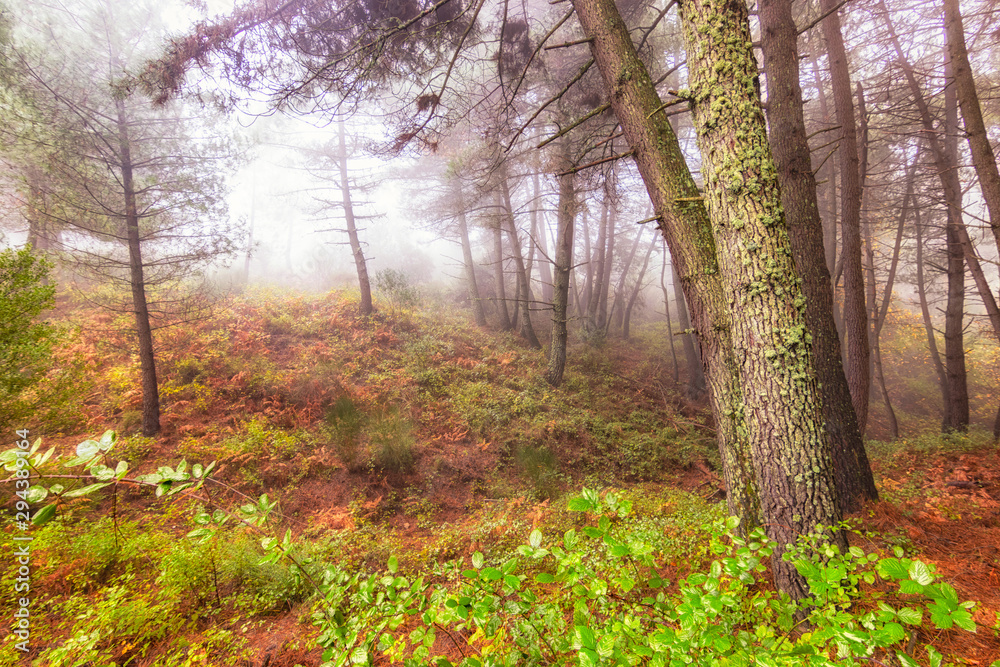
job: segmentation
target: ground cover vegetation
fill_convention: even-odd
[[[841,553],[818,536],[806,538],[786,556],[810,583],[810,597],[796,602],[774,590],[768,560],[775,545],[759,530],[742,537],[728,521],[709,414],[669,378],[669,351],[656,326],[638,330],[635,340],[573,350],[563,388],[554,390],[539,372],[547,358],[509,335],[484,332],[455,314],[386,302],[371,317],[357,315],[357,293],[305,294],[273,290],[252,290],[219,302],[212,317],[164,337],[162,433],[155,439],[140,435],[141,386],[132,355],[111,336],[87,336],[88,329],[126,332],[130,322],[80,304],[60,303],[60,315],[79,324],[66,332],[87,360],[70,428],[49,427],[27,451],[35,473],[27,499],[38,512],[33,545],[33,665],[155,665],[438,664],[869,664],[988,664],[998,657],[995,535],[1000,528],[996,448],[986,433],[913,436],[901,441],[869,443],[883,499],[849,520],[853,548]],[[906,349],[906,327],[887,330],[887,349]],[[13,666],[22,658],[6,641],[0,660]],[[81,443],[82,434],[107,427],[116,431]],[[15,478],[16,456],[10,451],[3,459]],[[6,569],[2,585],[13,585],[14,569]]]

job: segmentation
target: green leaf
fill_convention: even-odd
[[[881,628],[872,633],[872,637],[883,646],[888,646],[900,641],[906,637],[905,631],[900,624],[892,622],[886,624]]]
[[[575,636],[574,641],[574,645],[592,650],[596,649],[596,638],[594,632],[590,627],[576,625],[574,631]]]
[[[918,663],[905,653],[901,651],[897,651],[896,655],[900,662],[903,667],[920,667]]]
[[[971,633],[976,633],[977,630],[976,625],[970,613],[965,608],[952,612],[951,617],[955,624],[959,627]]]
[[[887,579],[902,580],[908,577],[907,569],[899,559],[895,558],[889,558],[879,561],[877,567],[878,574],[882,577]]]
[[[520,580],[516,576],[507,574],[503,577],[504,583],[509,587],[514,590],[520,590]]]
[[[387,567],[389,572],[395,574],[398,570],[398,560],[394,554],[388,558]]]
[[[929,661],[929,667],[941,667],[942,662],[943,658],[942,654],[937,651],[933,646],[928,644],[926,647],[928,653]]]
[[[535,576],[535,582],[546,584],[555,582],[556,578],[552,574],[548,573],[540,573]]]
[[[581,497],[576,497],[569,500],[568,507],[569,511],[580,512],[585,512],[591,510],[593,506],[589,501]]]
[[[482,580],[487,581],[493,581],[501,579],[503,576],[502,572],[498,569],[493,567],[489,567],[482,570],[481,575]]]
[[[474,568],[479,569],[483,567],[484,561],[484,557],[481,552],[477,551],[472,556],[472,563]]]
[[[529,538],[529,544],[535,548],[539,548],[542,540],[542,532],[536,529],[530,533]]]
[[[51,504],[44,507],[35,514],[32,519],[32,524],[36,526],[40,526],[52,519],[56,512],[56,504]]]
[[[128,470],[128,463],[122,459],[117,465],[114,473],[116,478],[120,481],[127,474]]]
[[[91,474],[97,479],[103,481],[107,481],[115,477],[115,472],[110,468],[102,464],[98,464],[91,467],[90,470]]]
[[[86,440],[78,445],[76,448],[76,454],[79,459],[89,460],[101,451],[100,445],[97,441],[91,440]]]
[[[116,431],[110,430],[106,430],[102,435],[98,444],[101,451],[107,452],[113,446],[117,439]]]
[[[82,497],[102,488],[109,486],[109,483],[95,483],[63,494],[63,497],[68,498]]]
[[[908,573],[911,579],[925,586],[933,583],[934,578],[928,566],[924,563],[918,560],[914,560],[910,566]]]
[[[921,610],[909,607],[906,607],[899,610],[897,614],[899,620],[910,625],[920,626],[922,620],[923,613]]]
[[[903,579],[899,584],[900,592],[906,594],[924,594],[925,587],[915,581],[908,579]]]
[[[369,661],[367,649],[363,646],[353,649],[350,655],[350,664],[357,665],[368,664]]]
[[[262,548],[266,551],[272,550],[276,548],[278,544],[277,538],[270,536],[261,539],[261,544]]]
[[[36,485],[29,488],[26,497],[26,501],[31,504],[37,504],[46,498],[49,493],[49,490],[41,486]]]

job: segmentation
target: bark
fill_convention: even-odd
[[[573,262],[573,243],[574,221],[576,213],[574,174],[566,173],[559,175],[559,196],[558,225],[554,274],[552,332],[546,381],[557,388],[562,382],[566,362],[568,335],[568,303],[570,278]],[[565,168],[561,171],[567,171],[571,166],[569,159],[563,156],[562,163]]]
[[[608,224],[610,205],[606,193],[603,201],[596,247],[592,248],[592,252],[596,254],[596,263],[594,263],[595,257],[591,254],[588,272],[592,266],[593,274],[588,276],[588,281],[591,285],[587,307],[587,330],[592,333],[603,329],[604,321],[598,317],[602,296],[605,292],[604,285],[605,267],[607,260]]]
[[[727,300],[718,271],[715,247],[708,216],[675,135],[662,108],[662,102],[644,65],[638,57],[627,28],[612,0],[573,0],[573,5],[604,83],[612,106],[659,219],[659,227],[667,242],[700,338],[711,405],[715,415],[729,512],[740,517],[742,529],[747,530],[761,523],[759,496],[750,458],[738,363],[730,337],[731,325]]]
[[[624,324],[624,300],[625,290],[628,274],[634,261],[640,243],[641,235],[641,228],[637,234],[624,262],[614,294],[614,300],[609,315],[609,326],[612,322],[615,328],[623,328]]]
[[[244,260],[243,273],[243,284],[248,286],[249,282],[250,270],[253,247],[253,237],[255,224],[256,210],[256,193],[257,173],[255,167],[252,172],[252,177],[250,207],[250,213],[248,227],[248,237]]]
[[[841,188],[841,230],[842,238],[841,261],[843,266],[844,290],[843,318],[846,337],[845,371],[860,431],[863,436],[867,420],[870,382],[869,377],[870,352],[862,266],[862,249],[860,228],[862,189],[856,127],[848,62],[842,34],[836,0],[821,0],[822,11],[831,13],[821,22],[830,62],[831,82],[837,121],[841,128],[838,148]]]
[[[584,244],[584,256],[586,260],[585,278],[583,292],[577,299],[577,311],[579,316],[583,321],[585,326],[589,326],[589,310],[593,294],[593,289],[594,267],[593,260],[589,218],[586,207],[582,212],[582,224]]]
[[[510,331],[513,327],[507,305],[504,268],[503,263],[504,259],[502,237],[501,224],[498,220],[496,226],[492,229],[494,244],[494,266],[495,300],[497,307],[501,331]]]
[[[761,0],[760,4],[761,40],[767,82],[769,137],[781,187],[781,197],[794,260],[802,280],[802,290],[806,298],[805,319],[812,336],[812,348],[814,363],[823,394],[823,414],[830,441],[838,493],[844,512],[857,511],[865,500],[877,500],[878,494],[862,438],[843,367],[840,342],[833,314],[833,296],[824,243],[824,232],[818,209],[816,180],[813,174],[804,118],[796,43],[797,33],[790,0]]]
[[[675,302],[678,312],[679,325],[682,332],[682,343],[685,355],[688,378],[686,393],[689,400],[695,401],[699,400],[705,395],[707,388],[706,380],[703,369],[703,362],[697,336],[691,332],[692,326],[680,278],[675,265],[672,264],[672,279],[675,295]]]
[[[949,388],[944,367],[938,347],[926,293],[926,282],[924,274],[923,243],[923,226],[919,206],[914,209],[915,217],[916,245],[916,284],[923,322],[928,342],[928,349],[937,375],[942,396],[942,409],[950,403],[949,394]]]
[[[821,213],[823,224],[824,247],[828,273],[832,274],[836,268],[837,246],[837,198],[835,158],[834,148],[830,155],[823,154],[818,157],[824,162],[820,172],[820,177],[824,182],[824,209]],[[812,44],[810,39],[810,58],[814,84],[818,92],[821,118],[824,125],[829,127],[832,123],[829,111],[825,86],[821,78],[816,54],[819,49]],[[836,299],[833,306],[836,308]]]
[[[630,338],[630,324],[631,314],[635,304],[642,289],[643,282],[652,252],[656,243],[655,237],[650,243],[648,247],[642,264],[625,308],[623,318],[623,336],[626,341]]]
[[[806,320],[806,298],[792,258],[793,251],[784,220],[777,171],[771,156],[759,93],[758,66],[754,57],[746,4],[735,0],[685,0],[680,6],[682,29],[687,47],[691,108],[702,158],[705,198],[717,247],[718,266],[731,311],[732,340],[739,364],[746,425],[760,494],[765,530],[778,545],[771,560],[776,587],[797,599],[810,595],[804,577],[780,555],[801,535],[815,532],[817,525],[834,526],[841,521],[829,441],[823,425],[822,400],[813,364],[812,343]],[[843,549],[848,545],[844,531],[836,530],[830,539]]]
[[[673,379],[675,383],[679,383],[679,366],[675,347],[673,326],[670,309],[670,298],[665,279],[666,269],[668,261],[669,253],[664,242],[663,253],[663,262],[661,266],[660,281],[660,286],[663,294],[668,337],[673,364]],[[700,359],[697,366],[700,372]]]
[[[995,155],[987,133],[967,51],[962,17],[958,0],[944,0],[946,35],[955,86],[973,161],[990,218],[990,225],[998,250],[1000,250],[1000,176]]]
[[[350,188],[348,169],[348,158],[345,127],[342,120],[338,124],[339,157],[338,162],[342,198],[345,217],[346,229],[358,277],[361,296],[360,313],[364,315],[370,315],[373,309],[371,289],[366,262],[357,230]]]
[[[609,300],[611,277],[614,264],[614,251],[617,233],[617,209],[613,201],[609,206],[606,237],[606,249],[604,257],[603,274],[601,281],[601,289],[598,296],[598,302],[597,325],[599,330],[606,332],[609,325]]]
[[[539,173],[536,171],[533,176],[534,203],[532,209],[532,216],[531,220],[533,236],[542,256],[539,265],[539,274],[541,282],[541,299],[544,303],[551,304],[553,297],[553,282],[551,262],[548,249],[545,216],[539,214],[538,208],[541,204],[542,198]]]
[[[464,267],[471,306],[476,324],[481,327],[485,327],[487,323],[477,281],[467,221],[465,203],[461,181],[456,178],[454,182],[455,199],[458,210],[458,224],[460,240],[462,246]]]
[[[946,305],[944,403],[943,430],[965,430],[968,423],[968,398],[962,339],[964,300],[964,267],[960,259],[964,256],[971,265],[975,260],[975,253],[971,245],[963,242],[967,235],[962,214],[962,192],[958,174],[957,147],[954,132],[948,133],[948,125],[955,131],[957,124],[957,112],[953,86],[945,87],[946,103],[945,139],[940,137],[925,97],[913,70],[902,49],[885,3],[880,0],[878,5],[888,30],[890,41],[902,69],[919,114],[924,138],[932,152],[934,165],[941,183],[944,200],[947,208],[947,224],[946,229],[947,251],[948,300]],[[985,291],[991,294],[987,285]]]
[[[530,309],[533,298],[531,290],[529,277],[524,258],[520,239],[514,219],[512,204],[506,171],[504,168],[500,181],[503,211],[502,215],[507,228],[507,232],[510,239],[515,266],[517,282],[516,306],[518,310],[520,326],[519,335],[527,341],[532,348],[541,350],[541,345],[534,331],[530,316]]]
[[[120,165],[125,208],[125,219],[129,257],[130,281],[142,379],[142,434],[147,437],[155,435],[160,429],[160,410],[153,340],[148,305],[146,297],[136,192],[134,178],[129,129],[123,100],[117,99],[116,104]]]
[[[946,230],[947,250],[948,299],[946,304],[945,343],[946,370],[951,400],[946,407],[942,427],[943,431],[967,431],[970,419],[964,344],[965,265],[960,227],[964,228],[962,217],[962,192],[957,170],[958,160],[957,136],[958,128],[958,104],[954,86],[945,86],[945,132],[942,144],[949,163],[956,168],[946,176],[953,183],[949,189],[958,200],[948,205],[948,222]],[[952,69],[946,55],[945,75],[951,79]]]

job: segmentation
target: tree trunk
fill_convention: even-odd
[[[949,394],[949,388],[945,371],[938,348],[926,293],[926,283],[924,273],[923,244],[923,227],[919,206],[914,208],[915,220],[916,244],[916,284],[923,322],[928,342],[928,349],[938,378],[940,390],[942,394],[942,411],[950,403]]]
[[[513,327],[507,306],[505,279],[503,264],[504,259],[501,227],[501,223],[498,219],[496,226],[492,229],[494,242],[494,267],[495,289],[495,300],[497,307],[501,331],[510,331]]]
[[[144,268],[142,259],[138,212],[128,124],[123,100],[117,98],[116,105],[120,160],[125,209],[125,218],[129,256],[130,280],[142,378],[142,434],[147,437],[155,435],[160,429],[160,409],[152,332],[145,290]]]
[[[573,0],[574,7],[607,90],[613,110],[620,124],[659,220],[659,227],[667,242],[701,340],[705,374],[711,388],[709,394],[716,422],[729,513],[741,517],[741,527],[744,531],[761,524],[760,500],[749,451],[738,362],[730,337],[731,328],[728,299],[719,276],[714,242],[706,210],[674,133],[662,108],[662,102],[644,65],[638,57],[627,28],[612,0]]]
[[[642,289],[642,285],[651,255],[656,243],[655,236],[651,241],[648,247],[630,296],[624,311],[622,332],[624,340],[629,340],[630,336],[630,321],[633,308]]]
[[[669,252],[664,241],[663,254],[663,262],[661,266],[660,285],[663,295],[668,336],[673,364],[673,379],[675,383],[679,383],[679,367],[674,340],[674,334],[670,309],[670,299],[669,292],[666,286],[665,277],[666,269],[669,256]],[[700,359],[697,366],[700,372]]]
[[[516,308],[518,308],[520,325],[519,335],[526,340],[533,349],[541,349],[541,345],[534,331],[530,317],[530,309],[533,298],[520,240],[514,219],[512,204],[506,172],[504,167],[500,180],[502,203],[504,210],[503,217],[507,227],[507,232],[510,239],[515,266],[517,282]]]
[[[824,194],[823,201],[825,210],[820,213],[823,224],[824,248],[828,272],[831,276],[836,269],[837,245],[837,198],[835,158],[836,147],[827,156],[825,152],[817,157],[824,162],[820,171],[820,178],[825,182],[823,189]],[[818,48],[810,38],[810,58],[814,84],[818,92],[821,118],[824,125],[828,126],[833,124],[830,117],[825,87],[820,75],[817,54]],[[835,292],[835,286],[831,283],[831,289]],[[834,299],[834,308],[836,308],[836,299]]]
[[[357,272],[361,297],[361,303],[359,311],[361,315],[370,315],[373,309],[371,289],[366,262],[356,226],[347,165],[348,159],[344,121],[338,122],[339,158],[338,163],[342,198],[345,216],[346,228]]]
[[[805,316],[808,328],[812,335],[812,349],[815,368],[823,393],[823,414],[831,444],[838,494],[845,512],[857,511],[865,500],[877,500],[878,494],[858,424],[842,362],[840,343],[833,315],[833,298],[824,242],[824,232],[818,209],[816,180],[813,174],[804,118],[796,43],[797,33],[790,0],[760,0],[761,43],[765,62],[771,146],[781,187],[781,198],[795,263],[802,280],[802,290],[806,297]]]
[[[461,181],[456,178],[454,182],[455,199],[458,210],[458,225],[463,254],[463,259],[469,296],[474,317],[477,326],[485,327],[487,323],[477,281],[474,262],[468,228],[463,191]]]
[[[612,306],[609,315],[609,326],[613,325],[616,328],[623,328],[624,324],[624,309],[625,289],[628,273],[634,261],[640,243],[641,235],[641,227],[637,233],[632,246],[624,262],[614,294]]]
[[[593,254],[589,258],[588,272],[593,267],[592,276],[588,274],[588,281],[592,284],[587,305],[588,316],[586,322],[588,332],[596,332],[603,328],[604,323],[598,316],[604,288],[605,265],[607,260],[607,248],[608,224],[610,205],[606,192],[603,200],[596,247],[592,247],[592,252],[596,254],[596,262]]]
[[[559,187],[558,229],[557,234],[554,276],[552,331],[548,367],[546,375],[547,382],[554,387],[559,387],[562,381],[566,363],[568,336],[568,306],[570,275],[573,264],[573,235],[576,210],[574,173],[563,173],[558,177]],[[566,171],[572,167],[569,159],[564,156],[561,161],[562,171]]]
[[[973,161],[990,218],[990,225],[998,250],[1000,250],[1000,172],[993,149],[987,134],[967,52],[963,23],[958,0],[944,0],[946,35],[955,86]]]
[[[544,211],[540,216],[537,208],[541,205],[542,199],[539,175],[536,171],[533,175],[534,202],[532,209],[532,232],[542,256],[539,265],[539,272],[541,283],[541,300],[547,304],[551,304],[553,297],[553,280],[551,268],[551,260],[549,254],[547,240],[546,222]]]
[[[599,294],[597,324],[599,330],[606,332],[609,325],[609,303],[610,285],[614,262],[614,249],[616,240],[617,214],[617,208],[612,201],[609,205],[606,238],[606,250],[604,254],[604,269],[601,281],[601,290]],[[610,196],[606,192],[606,197]]]
[[[950,191],[957,201],[949,202],[946,234],[947,250],[948,297],[946,306],[945,341],[946,375],[948,379],[951,401],[945,409],[942,431],[967,432],[970,417],[964,344],[965,265],[961,234],[958,229],[965,226],[962,217],[962,191],[957,169],[958,161],[957,135],[958,129],[958,104],[954,86],[945,86],[945,131],[942,144],[949,162],[957,168],[947,176],[951,183]],[[952,70],[946,54],[945,79],[951,78]]]
[[[842,243],[841,258],[844,280],[844,324],[846,336],[846,358],[845,371],[860,431],[863,436],[867,420],[870,382],[869,375],[870,352],[862,266],[862,250],[860,225],[862,190],[856,128],[847,56],[842,36],[836,0],[821,0],[822,11],[831,13],[822,21],[830,65],[832,87],[837,120],[840,125],[839,162],[841,182],[841,217]]]
[[[244,260],[242,283],[248,285],[249,281],[251,261],[253,248],[253,240],[256,212],[256,193],[257,175],[256,166],[252,170],[252,178],[250,202],[250,213],[248,225],[248,237]]]
[[[686,393],[689,400],[695,401],[699,400],[705,395],[707,387],[704,373],[700,347],[696,335],[689,333],[692,328],[691,322],[681,281],[676,267],[672,262],[672,282],[674,286],[675,302],[678,312],[679,325],[682,332],[682,343],[685,355],[688,378]]]
[[[966,250],[963,240],[965,233],[962,208],[962,192],[958,174],[957,147],[957,103],[953,86],[945,86],[946,116],[944,139],[940,138],[924,94],[904,53],[884,2],[880,0],[879,7],[887,27],[890,39],[918,110],[925,139],[931,149],[935,168],[938,174],[947,210],[947,224],[946,229],[947,251],[948,298],[946,306],[945,341],[945,398],[943,430],[966,430],[969,418],[968,398],[962,335],[964,304],[964,264],[961,257],[975,253],[971,246]]]

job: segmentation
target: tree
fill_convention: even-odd
[[[25,417],[25,408],[21,395],[23,391],[36,384],[49,368],[56,331],[50,324],[38,321],[39,316],[54,305],[55,287],[47,283],[49,264],[35,255],[29,246],[20,250],[7,249],[0,251],[0,426],[9,427],[12,420]]]
[[[30,56],[25,48],[17,52],[17,60],[47,123],[57,128],[64,141],[55,147],[65,149],[46,162],[51,176],[45,181],[47,195],[60,201],[59,209],[45,212],[48,219],[73,230],[72,238],[65,241],[78,264],[92,274],[128,289],[126,309],[133,313],[141,370],[143,435],[154,435],[159,429],[159,398],[153,335],[154,324],[171,319],[165,305],[177,299],[166,291],[212,260],[232,253],[237,235],[223,223],[227,211],[221,170],[230,152],[218,129],[199,123],[180,102],[154,112],[146,100],[131,98],[116,84],[129,64],[141,61],[164,32],[152,5],[131,5],[126,8],[75,3],[57,11],[39,29],[59,36],[44,58]],[[74,43],[74,29],[85,24],[103,40],[85,45]],[[25,132],[21,139],[38,144],[39,133]],[[184,310],[173,317],[191,316]]]
[[[863,501],[878,499],[877,493],[842,364],[840,342],[833,314],[833,298],[830,275],[826,262],[822,222],[819,216],[816,181],[812,168],[804,118],[802,94],[799,82],[797,32],[790,0],[763,0],[760,4],[761,42],[765,68],[768,105],[769,138],[780,180],[782,204],[796,266],[802,279],[802,289],[806,298],[805,315],[812,338],[812,347],[817,375],[823,390],[823,411],[826,429],[830,435],[838,495],[845,511],[856,511]]]

